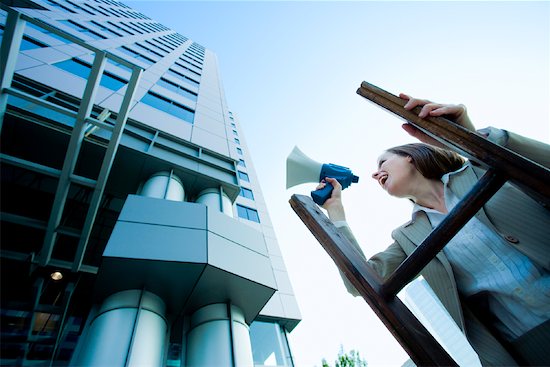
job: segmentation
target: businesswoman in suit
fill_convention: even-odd
[[[483,366],[550,365],[550,211],[539,203],[509,183],[503,186],[430,263],[421,272],[453,319],[462,330],[478,354]],[[470,189],[483,174],[484,170],[452,152],[436,146],[437,142],[406,123],[403,128],[411,135],[423,142],[390,148],[379,157],[377,170],[371,175],[389,195],[410,199],[414,203],[412,220],[391,232],[394,244],[366,261],[383,277],[390,275]],[[488,128],[478,132],[493,142],[501,145],[545,166],[550,168],[550,146],[503,130]],[[419,116],[444,116],[471,130],[475,130],[462,105],[439,104],[401,94],[401,98],[407,100],[406,109],[422,106]],[[342,198],[341,185],[335,179],[327,178],[319,187],[330,184],[334,187],[332,195],[323,206],[335,226],[362,252],[346,221]],[[344,279],[348,291],[354,295],[359,295],[352,285]]]

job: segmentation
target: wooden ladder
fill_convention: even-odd
[[[407,101],[364,81],[356,93],[393,113],[448,147],[487,169],[486,172],[468,193],[418,247],[391,275],[384,280],[370,267],[361,255],[345,237],[344,238],[309,196],[293,195],[289,201],[293,209],[331,257],[339,269],[354,286],[409,355],[417,366],[456,366],[457,364],[396,295],[402,288],[416,277],[421,271],[454,236],[507,181],[511,181],[548,208],[550,203],[550,170],[518,154],[491,142],[474,132],[468,130],[442,117],[418,118],[420,106],[410,111],[403,108]]]

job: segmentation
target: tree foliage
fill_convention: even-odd
[[[341,346],[337,358],[334,363],[334,367],[367,367],[368,364],[366,360],[362,359],[358,351],[352,350],[348,353],[344,352],[343,346]],[[322,363],[322,367],[331,367],[323,357]]]

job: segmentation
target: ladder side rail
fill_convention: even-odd
[[[330,221],[320,210],[310,197],[302,195],[293,195],[289,202],[292,208],[331,257],[338,268],[354,286],[415,363],[419,366],[457,366],[456,362],[449,355],[403,303],[399,298],[385,299],[380,291],[383,282],[381,278],[346,238],[342,236]]]
[[[385,281],[380,290],[384,298],[389,299],[395,296],[401,289],[415,278],[421,271],[446,245],[458,232],[482,207],[502,186],[506,181],[505,177],[492,170],[488,170],[468,193],[465,197],[460,200],[457,204],[445,218],[403,262],[398,267]]]
[[[418,116],[419,106],[410,111],[403,108],[406,101],[384,90],[364,81],[357,91],[358,94],[402,118],[441,143],[487,168],[493,168],[507,176],[510,181],[516,184],[547,207],[550,207],[550,169],[545,167],[506,148],[493,143],[476,133],[462,127],[443,117],[428,117],[423,119]]]

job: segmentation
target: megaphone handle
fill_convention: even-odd
[[[324,204],[326,200],[330,198],[333,190],[333,186],[328,183],[322,188],[311,192],[311,196],[314,202],[319,205],[323,205]]]

